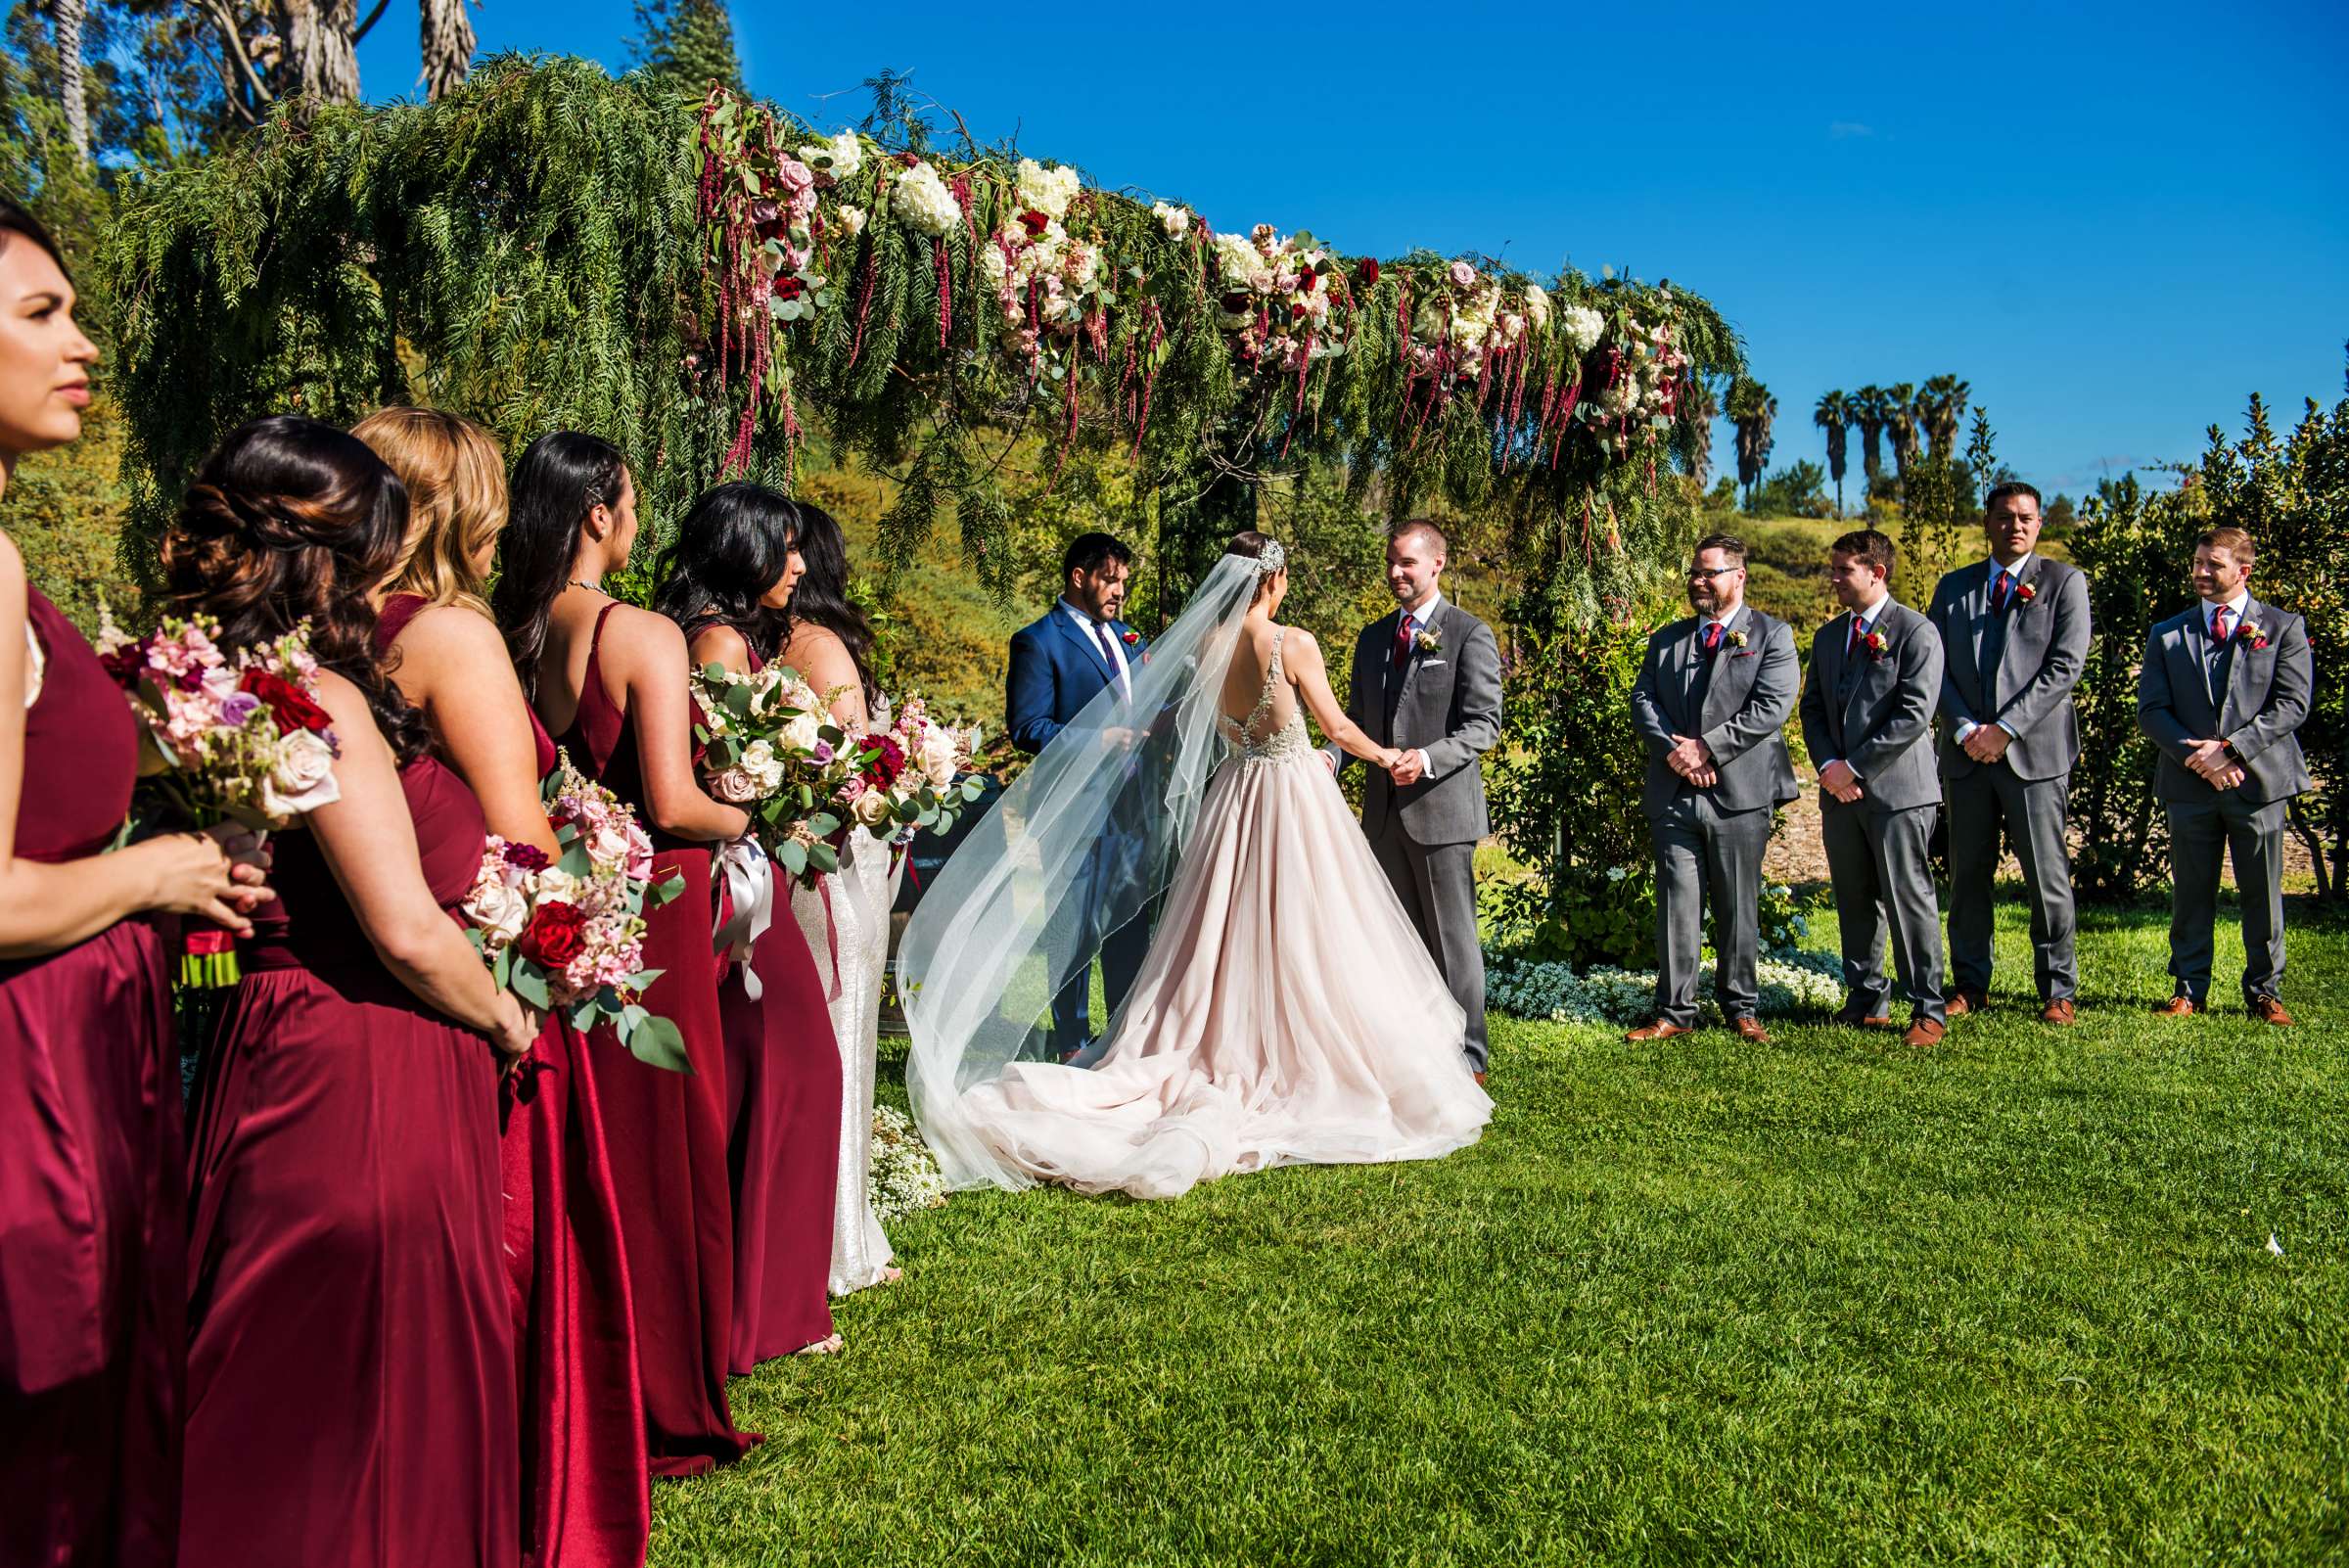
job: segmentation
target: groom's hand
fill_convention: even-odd
[[[1408,787],[1418,782],[1424,774],[1425,753],[1417,749],[1405,750],[1390,771],[1391,781],[1399,788]]]

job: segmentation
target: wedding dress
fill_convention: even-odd
[[[1042,1181],[1148,1198],[1170,1198],[1220,1176],[1291,1164],[1350,1164],[1438,1158],[1476,1140],[1493,1108],[1461,1054],[1463,1016],[1379,868],[1335,781],[1310,742],[1296,695],[1284,677],[1277,626],[1259,702],[1244,717],[1221,712],[1221,684],[1255,580],[1252,561],[1241,582],[1211,582],[1153,652],[1178,647],[1185,665],[1133,709],[1156,716],[1141,751],[1163,764],[1090,762],[1082,734],[1065,762],[1074,777],[1038,779],[1040,800],[1005,802],[1027,809],[1036,844],[1023,848],[1018,825],[957,880],[958,851],[917,912],[899,956],[918,976],[906,999],[915,1043],[908,1074],[918,1118],[953,1184],[1018,1187]],[[1122,918],[1142,918],[1161,888],[1151,865],[1173,873],[1148,957],[1092,1068],[1035,1061],[1005,1038],[1033,1034],[1036,1007]],[[1073,834],[1053,807],[1062,796],[1098,797],[1119,776],[1140,776],[1151,807],[1136,884],[1109,915],[1073,923],[1051,875]],[[1200,734],[1213,737],[1212,768],[1197,765]],[[1074,945],[1050,938],[1075,923],[1083,933]],[[1032,774],[1072,737],[1055,739]],[[942,894],[961,906],[932,913]]]
[[[829,1290],[837,1298],[885,1282],[895,1255],[870,1201],[870,1164],[877,1069],[878,1021],[886,967],[889,908],[893,896],[889,849],[857,829],[837,872],[823,874],[821,888],[793,887],[790,907],[829,987],[831,1021],[843,1059],[844,1092]]]

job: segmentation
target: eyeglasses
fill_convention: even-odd
[[[1693,568],[1687,574],[1687,580],[1693,582],[1715,579],[1742,571],[1743,567],[1729,567],[1721,569],[1713,569]]]

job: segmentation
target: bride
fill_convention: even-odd
[[[1223,1175],[1288,1164],[1343,1164],[1437,1158],[1476,1140],[1493,1108],[1457,1048],[1464,1021],[1305,729],[1306,711],[1347,752],[1388,767],[1402,755],[1374,743],[1342,713],[1313,636],[1274,620],[1289,583],[1282,545],[1254,531],[1238,534],[1180,617],[1150,648],[1126,696],[1113,683],[1036,759],[942,870],[905,929],[898,969],[912,1042],[906,1081],[917,1120],[951,1185],[1018,1188],[1040,1182],[1163,1199]],[[1107,1035],[1069,1065],[1039,1059],[1051,999],[1066,979],[1088,972],[1104,939],[1163,905],[1146,962]]]

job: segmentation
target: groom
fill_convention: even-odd
[[[1129,547],[1106,532],[1086,532],[1072,541],[1063,556],[1060,598],[1045,616],[1020,630],[1011,640],[1007,684],[1007,730],[1014,747],[1031,756],[1038,753],[1107,688],[1116,688],[1121,702],[1131,702],[1134,676],[1147,644],[1118,617],[1127,594],[1132,557]],[[1148,921],[1136,918],[1113,932],[1080,938],[1089,947],[1097,935],[1107,1009],[1113,1017],[1130,989],[1149,946]],[[1137,839],[1120,826],[1114,805],[1111,819],[1081,871],[1081,907],[1088,918],[1124,871]],[[1092,967],[1089,961],[1054,995],[1049,1045],[1056,1060],[1073,1058],[1090,1039],[1089,993]]]
[[[1348,714],[1374,740],[1405,751],[1392,773],[1368,770],[1361,821],[1377,859],[1465,1014],[1464,1052],[1481,1084],[1488,1065],[1484,977],[1473,877],[1473,852],[1489,827],[1479,758],[1500,734],[1502,680],[1497,637],[1481,620],[1444,599],[1439,585],[1449,542],[1437,524],[1417,519],[1399,525],[1386,545],[1387,580],[1399,611],[1362,629],[1354,654]],[[1336,773],[1353,761],[1333,746],[1324,754]]]

